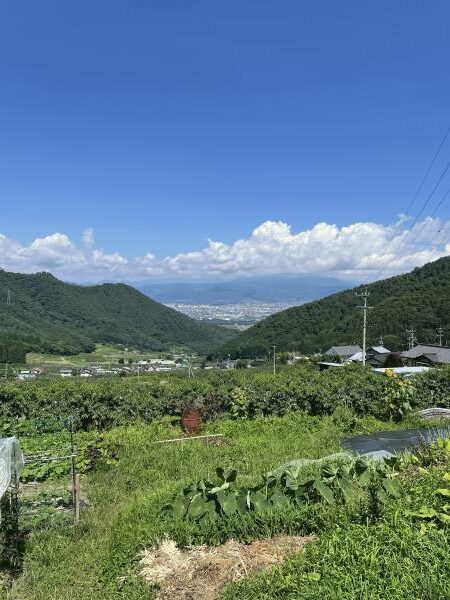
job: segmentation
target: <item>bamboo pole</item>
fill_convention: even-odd
[[[191,440],[196,439],[201,439],[210,438],[223,437],[223,434],[209,434],[211,435],[207,435],[193,436],[176,438],[163,440],[159,440],[151,443],[154,444],[173,442],[182,441],[182,442]]]

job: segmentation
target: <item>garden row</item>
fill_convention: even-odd
[[[410,410],[419,407],[439,406],[450,407],[450,369],[436,369],[406,381],[393,377],[382,377],[357,366],[320,372],[312,366],[293,366],[276,375],[265,372],[250,371],[202,372],[190,379],[169,375],[156,375],[140,382],[131,379],[86,381],[76,380],[57,380],[29,382],[8,382],[0,387],[0,434],[5,435],[12,431],[20,433],[38,433],[48,427],[50,422],[72,417],[76,430],[104,429],[135,422],[139,420],[148,423],[167,415],[177,415],[183,408],[192,407],[201,409],[204,420],[212,420],[225,411],[235,418],[252,418],[256,416],[281,415],[301,409],[312,415],[330,415],[338,405],[344,404],[358,416],[371,415],[383,420],[397,420]]]

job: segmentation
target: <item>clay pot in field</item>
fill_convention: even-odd
[[[200,433],[201,419],[201,415],[199,410],[194,408],[188,408],[183,410],[181,417],[181,426],[185,433],[193,435]]]

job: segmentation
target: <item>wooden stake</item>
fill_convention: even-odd
[[[79,522],[80,512],[80,475],[77,473],[75,477],[75,522],[77,523]]]

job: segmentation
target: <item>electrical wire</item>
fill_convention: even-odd
[[[446,164],[437,181],[426,199],[423,203],[421,208],[414,219],[412,224],[405,234],[400,240],[394,251],[394,255],[397,255],[399,251],[409,236],[436,192],[440,184],[448,171],[450,167],[450,159]],[[450,132],[450,126],[445,133],[416,191],[408,206],[406,212],[407,214],[414,204],[431,170],[445,143]],[[378,272],[375,276],[375,280],[380,279],[382,275],[386,270],[388,265],[386,263]],[[439,205],[443,202],[442,198]]]

